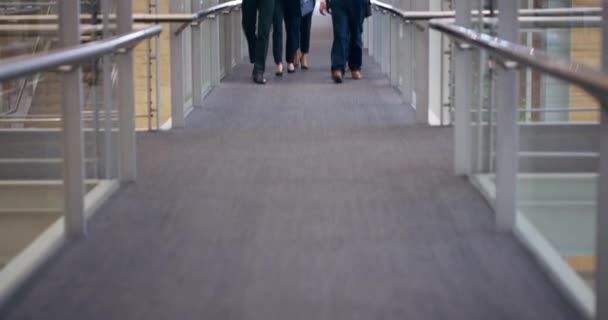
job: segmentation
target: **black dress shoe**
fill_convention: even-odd
[[[261,72],[254,72],[252,78],[253,76],[253,81],[258,84],[266,84],[267,80],[265,78],[263,73]]]

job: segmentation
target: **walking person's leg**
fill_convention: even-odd
[[[243,0],[242,7],[242,28],[246,38],[248,46],[249,59],[252,64],[255,62],[255,50],[257,37],[256,34],[257,7],[257,0]]]
[[[292,73],[295,72],[295,68],[297,51],[299,49],[301,17],[298,8],[290,7],[285,9],[285,18],[287,38],[286,41],[286,57],[288,73]]]
[[[272,31],[273,35],[273,56],[276,67],[275,72],[275,76],[282,76],[283,72],[283,67],[282,63],[283,59],[282,55],[283,47],[283,31],[284,9],[283,4],[284,0],[275,0],[275,7],[274,11]]]
[[[265,66],[269,43],[269,35],[273,20],[274,10],[274,0],[258,0],[258,4],[257,39],[255,45],[254,73],[253,76],[256,83],[262,84],[266,83],[266,79],[264,77]]]
[[[345,59],[346,63],[345,64],[345,72],[350,72],[350,69],[348,61],[349,56],[350,52],[350,27],[346,37],[348,39],[347,43],[348,43],[346,48],[345,49],[345,55],[346,53]]]
[[[354,79],[358,80],[362,78],[361,71],[362,64],[363,46],[362,38],[363,26],[366,10],[366,0],[353,0],[352,6],[349,15],[349,28],[350,32],[348,52],[348,61],[351,72]]]
[[[300,43],[300,50],[302,55],[300,61],[302,69],[307,70],[308,68],[308,54],[310,50],[310,44],[312,21],[314,11],[302,17],[301,25],[301,29],[300,36],[301,36]]]
[[[348,23],[348,6],[350,5],[350,1],[346,1],[349,3],[343,3],[347,0],[334,0],[330,2],[331,9],[334,38],[331,53],[331,63],[332,79],[337,83],[341,83],[345,71],[346,55],[346,50],[348,43],[349,24]]]

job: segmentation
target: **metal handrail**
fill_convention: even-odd
[[[33,56],[25,59],[21,58],[16,58],[5,60],[0,63],[0,81],[4,81],[33,74],[40,72],[56,69],[63,66],[69,66],[84,63],[89,60],[119,51],[119,50],[132,47],[144,39],[151,38],[159,35],[162,31],[162,26],[154,25],[141,30],[99,41],[38,55]]]
[[[384,11],[398,16],[405,20],[410,21],[428,20],[446,18],[455,18],[455,11],[408,11],[402,10],[394,6],[375,0],[371,0],[372,6],[377,10]],[[578,8],[558,8],[536,9],[523,9],[519,10],[519,16],[536,17],[540,16],[547,17],[570,16],[585,16],[589,15],[598,16],[602,14],[602,8],[598,7],[582,7]],[[483,10],[482,12],[484,16],[490,16],[498,14],[498,11]],[[475,16],[478,15],[478,10],[473,10],[471,15]]]
[[[432,12],[424,14],[420,12],[407,12],[390,5],[375,0],[371,0],[373,6],[385,12],[397,15],[406,20],[427,20],[430,27],[468,45],[486,50],[495,56],[503,60],[505,67],[512,68],[522,65],[542,72],[570,83],[581,87],[593,95],[599,96],[608,93],[608,75],[581,64],[554,57],[534,48],[528,47],[464,27],[456,25],[454,18],[445,18],[453,12]],[[581,8],[579,9],[546,9],[520,10],[520,14],[526,14],[536,16],[543,15],[547,13],[555,15],[571,12],[575,14],[594,14],[601,13],[601,8]],[[460,46],[464,49],[468,46]],[[432,15],[434,19],[429,19]]]
[[[608,92],[608,76],[601,72],[593,69],[582,64],[572,62],[559,58],[553,57],[539,50],[511,42],[467,28],[453,24],[453,19],[435,19],[429,21],[430,27],[443,33],[457,40],[479,48],[484,49],[491,53],[495,56],[505,60],[504,65],[510,67],[521,65],[529,67],[581,87],[594,95],[600,95]]]
[[[0,15],[15,15],[30,14],[38,12],[40,9],[39,7],[28,5],[29,6],[19,7],[21,8],[15,7],[8,7],[4,6],[0,8]]]
[[[218,13],[226,11],[231,11],[234,9],[239,8],[242,4],[242,0],[232,0],[234,1],[225,2],[197,12],[192,15],[192,20],[185,23],[181,26],[175,31],[175,35],[178,35],[192,23],[200,22],[200,21],[210,17]]]
[[[235,0],[223,3],[222,3],[194,13],[172,14],[143,14],[139,13],[133,14],[133,21],[140,23],[182,23],[175,31],[175,35],[179,35],[185,29],[192,24],[208,18],[213,18],[216,14],[237,9],[242,5],[242,0]],[[38,24],[43,23],[56,23],[58,18],[57,15],[47,15],[45,16],[25,16],[21,17],[17,16],[0,18],[0,23],[26,23],[33,22]],[[80,19],[84,22],[87,22],[93,19],[93,16],[89,14],[82,14]],[[115,19],[115,16],[110,16],[111,20]]]

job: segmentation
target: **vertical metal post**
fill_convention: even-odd
[[[208,92],[211,82],[211,73],[210,69],[211,67],[211,60],[210,54],[211,50],[210,47],[211,39],[210,26],[211,22],[208,20],[204,20],[201,22],[203,25],[201,29],[203,40],[202,56],[203,58],[203,79],[204,91]]]
[[[411,36],[411,24],[405,22],[402,19],[399,24],[398,36],[399,52],[398,56],[402,58],[403,63],[398,63],[400,66],[400,74],[398,80],[399,86],[402,92],[402,95],[406,103],[412,103],[413,92],[411,79],[413,70],[412,67],[415,62],[412,53],[414,46]],[[405,0],[403,2],[408,2],[407,4],[403,3],[404,10],[410,10],[410,0]]]
[[[395,17],[391,15],[388,22],[390,31],[389,38],[389,54],[388,52],[389,60],[389,65],[391,66],[388,71],[388,74],[391,85],[395,86],[398,85],[398,70],[399,68],[397,63],[398,59],[398,31],[398,27],[397,22],[399,18]]]
[[[497,119],[497,167],[496,190],[496,215],[498,228],[504,230],[512,230],[515,224],[516,218],[517,190],[519,136],[518,125],[519,79],[519,70],[500,68],[497,70],[496,91]],[[498,37],[515,43],[519,43],[519,28],[518,17],[519,1],[498,1],[499,16]]]
[[[471,174],[471,120],[472,70],[472,54],[471,50],[465,48],[461,48],[458,43],[455,43],[454,57],[455,61],[455,98],[454,141],[455,145],[454,150],[454,164],[455,174],[460,175],[467,175]],[[462,26],[469,28],[471,27],[471,0],[461,0],[455,2],[456,16],[456,24]],[[443,105],[440,110],[443,114]]]
[[[104,112],[104,153],[105,179],[110,179],[115,178],[114,157],[112,130],[113,126],[112,113],[114,109],[113,105],[112,82],[112,71],[113,67],[112,62],[112,58],[109,54],[103,57],[103,90]],[[101,4],[103,12],[103,38],[105,39],[110,37],[110,0],[102,0]]]
[[[120,155],[120,180],[124,183],[135,181],[137,168],[136,165],[136,144],[135,121],[134,73],[133,53],[132,49],[116,56],[116,63],[118,70],[118,86],[117,86],[119,114],[119,133]],[[132,0],[121,0],[117,2],[117,28],[118,34],[125,34],[131,32],[133,28],[132,11]]]
[[[490,113],[491,108],[490,105],[484,106],[486,87],[485,76],[487,72],[486,70],[487,52],[480,50],[478,53],[478,72],[479,76],[477,82],[478,90],[476,98],[476,131],[475,133],[476,137],[476,159],[475,157],[476,165],[475,170],[478,172],[489,171],[491,158],[486,157],[487,152],[490,147],[490,141],[493,117]],[[484,126],[484,120],[488,124]],[[484,119],[484,111],[486,116]]]
[[[416,70],[415,91],[412,99],[412,103],[416,109],[416,122],[420,124],[428,124],[429,120],[429,87],[429,31],[428,25],[422,25],[418,24],[413,26],[414,37],[415,41],[415,60]],[[415,0],[414,9],[416,11],[425,11],[429,10],[429,0]],[[420,26],[422,26],[424,30],[421,30]]]
[[[390,14],[384,14],[383,17],[382,27],[383,31],[382,36],[382,57],[381,64],[382,72],[386,74],[390,74],[391,67],[390,63],[391,63],[391,48],[392,44],[391,41],[391,18]]]
[[[185,127],[185,102],[183,76],[183,40],[182,33],[176,35],[175,33],[179,27],[179,24],[171,24],[170,33],[170,46],[171,90],[171,106],[172,128],[181,128]],[[169,1],[169,7],[170,13],[182,13],[182,7],[181,1]]]
[[[211,53],[211,83],[213,86],[218,85],[221,79],[221,69],[220,46],[220,20],[218,16],[214,16],[216,17],[211,18],[211,41],[210,45]],[[211,0],[211,5],[215,5],[218,4],[218,0]]]
[[[203,104],[203,68],[202,37],[201,24],[197,23],[192,26],[192,73],[193,107],[201,107]],[[202,9],[201,2],[200,0],[191,0],[191,7],[193,12],[196,12]]]
[[[601,115],[600,130],[600,151],[598,181],[597,204],[596,233],[596,254],[597,258],[596,273],[596,320],[608,320],[608,198],[605,196],[608,195],[608,97],[605,93],[601,98],[601,106],[600,111]],[[603,72],[608,74],[608,1],[603,1],[602,40],[603,40],[602,57]]]
[[[62,104],[63,130],[62,134],[63,144],[63,172],[64,194],[64,208],[66,232],[68,237],[81,237],[86,235],[86,220],[84,212],[84,182],[85,178],[84,159],[84,142],[82,122],[83,95],[82,78],[82,68],[77,66],[61,74],[62,90]],[[68,47],[80,44],[80,0],[63,0],[58,3],[59,19],[59,38],[61,47]]]

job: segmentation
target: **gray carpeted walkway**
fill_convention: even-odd
[[[249,79],[250,67],[242,64],[209,96],[203,109],[197,110],[188,118],[187,129],[140,135],[138,148],[140,168],[138,183],[124,188],[91,220],[89,239],[69,244],[0,314],[0,319],[146,319],[324,320],[419,319],[518,319],[576,319],[580,317],[511,235],[494,230],[491,210],[466,180],[452,176],[452,130],[414,125],[414,113],[404,104],[377,67],[366,57],[363,81],[332,85],[329,78],[329,40],[327,20],[317,20],[311,70],[277,80],[272,75],[266,87],[252,85]]]

